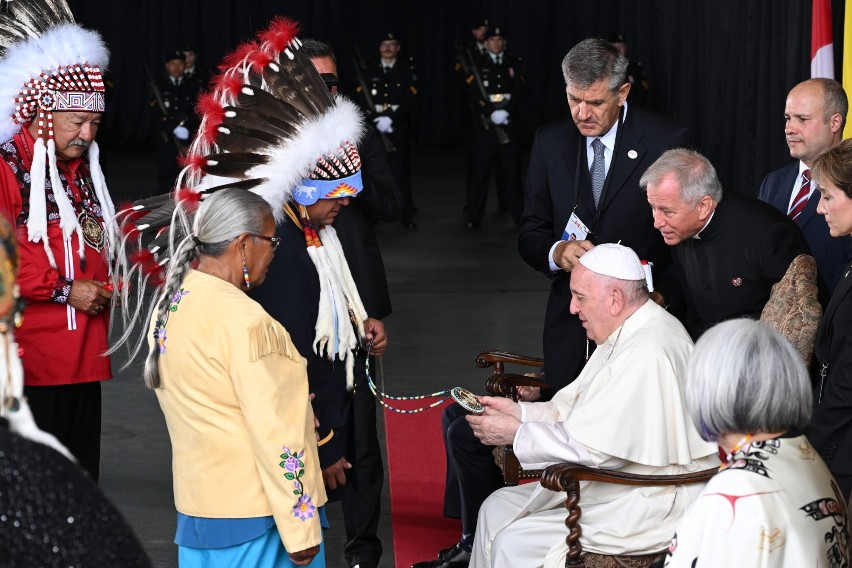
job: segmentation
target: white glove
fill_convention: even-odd
[[[181,140],[187,140],[189,137],[189,132],[187,128],[183,126],[179,125],[172,131],[175,137]]]
[[[504,125],[508,123],[509,115],[507,111],[502,109],[498,109],[491,113],[490,118],[493,123],[497,125]]]
[[[392,125],[393,121],[390,117],[386,116],[380,116],[373,119],[374,123],[375,123],[378,130],[383,133],[392,133],[393,129]]]

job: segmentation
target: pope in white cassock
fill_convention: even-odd
[[[598,346],[576,380],[558,392],[550,402],[517,403],[505,398],[483,397],[486,413],[467,417],[477,437],[487,444],[511,444],[523,467],[534,470],[564,462],[646,475],[674,475],[719,466],[717,445],[702,441],[684,407],[683,388],[684,374],[693,344],[686,330],[674,317],[649,299],[641,262],[632,249],[616,244],[601,244],[581,256],[571,275],[571,313],[578,314],[588,335]],[[490,496],[479,511],[471,567],[562,567],[567,556],[564,493],[553,492],[533,483],[501,489]],[[588,482],[581,485],[582,533],[580,540],[584,551],[605,554],[651,554],[665,549],[685,511],[703,488],[702,484],[640,488]]]

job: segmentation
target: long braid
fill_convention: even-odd
[[[156,324],[153,330],[154,337],[153,341],[149,341],[149,350],[145,361],[143,375],[146,386],[151,389],[157,389],[160,385],[160,378],[158,361],[160,353],[160,339],[158,335],[164,333],[172,296],[178,292],[185,276],[191,266],[191,262],[198,256],[198,244],[193,235],[188,235],[178,245],[173,256],[173,260],[169,263],[165,281],[160,290],[158,298],[153,304],[148,320],[155,315]]]

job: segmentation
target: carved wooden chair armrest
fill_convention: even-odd
[[[516,374],[495,372],[486,380],[486,391],[491,395],[509,397],[517,402],[517,394],[516,387],[523,386],[531,386],[546,389],[550,387],[543,379]]]
[[[490,394],[515,398],[514,386],[533,386],[546,388],[547,384],[543,380],[531,377],[525,377],[521,374],[506,373],[505,363],[540,368],[543,364],[543,359],[502,351],[490,350],[479,353],[475,359],[476,366],[480,368],[494,367],[492,373],[486,383],[486,390]]]
[[[505,364],[509,364],[539,368],[543,365],[543,359],[521,355],[503,351],[490,350],[482,352],[476,356],[475,363],[478,368],[493,368],[492,373],[486,381],[486,390],[490,395],[509,397],[517,402],[516,387],[521,386],[532,386],[542,388],[548,388],[547,384],[541,379],[506,372]],[[540,477],[542,470],[524,470],[515,456],[511,445],[495,446],[493,453],[495,462],[502,472],[505,485],[517,485],[521,479],[536,479]]]
[[[681,485],[706,482],[718,472],[718,467],[697,472],[674,475],[640,475],[599,469],[565,463],[548,466],[541,476],[540,484],[549,490],[568,493],[565,504],[568,514],[565,523],[568,530],[566,541],[568,548],[566,567],[582,567],[586,565],[581,557],[582,549],[579,540],[581,533],[580,520],[581,516],[580,497],[580,481],[590,481],[637,486]],[[649,555],[648,560],[652,560],[655,555]]]

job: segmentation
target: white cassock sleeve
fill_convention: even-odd
[[[513,443],[514,453],[524,469],[542,469],[555,463],[571,463],[588,466],[599,467],[601,460],[592,456],[584,445],[571,438],[565,430],[558,424],[549,424],[541,422],[526,422],[521,424],[515,436]]]

